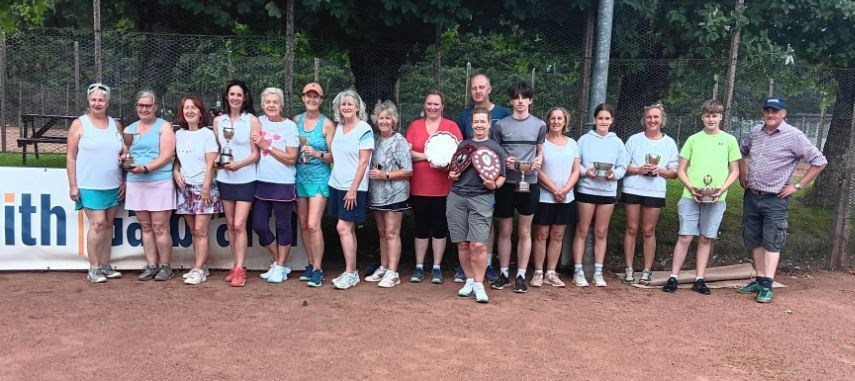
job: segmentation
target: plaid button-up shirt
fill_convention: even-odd
[[[770,132],[763,129],[763,124],[752,127],[750,134],[742,139],[741,148],[743,157],[750,158],[748,168],[747,181],[749,189],[763,192],[774,193],[780,192],[786,184],[790,183],[798,161],[803,160],[812,166],[822,166],[828,163],[826,158],[815,146],[810,143],[803,132],[783,121],[778,128]]]

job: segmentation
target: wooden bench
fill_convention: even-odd
[[[67,144],[67,128],[64,121],[72,121],[79,116],[32,114],[20,114],[20,133],[16,143],[18,147],[22,148],[22,156],[23,164],[26,164],[29,145],[33,145],[33,149],[37,159],[39,157],[38,143],[44,143]],[[45,134],[52,130],[63,129],[63,136],[46,136]]]

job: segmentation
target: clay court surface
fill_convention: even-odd
[[[0,273],[0,343],[0,379],[355,379],[643,379],[823,379],[850,380],[855,368],[855,276],[844,273],[793,274],[777,278],[790,287],[776,292],[774,304],[762,305],[733,290],[716,289],[708,298],[683,289],[672,295],[656,290],[641,290],[622,285],[613,277],[606,289],[551,288],[531,289],[528,294],[489,290],[490,304],[478,305],[472,299],[455,297],[457,286],[449,281],[442,285],[405,283],[389,290],[364,282],[352,290],[311,289],[294,277],[282,285],[270,285],[258,280],[255,271],[244,288],[230,288],[222,279],[224,272],[215,272],[207,284],[187,287],[178,278],[165,282],[138,282],[133,273],[104,284],[90,285],[80,272]]]

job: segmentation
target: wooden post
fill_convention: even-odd
[[[103,77],[102,58],[101,51],[101,41],[102,37],[101,32],[101,23],[100,0],[93,0],[93,16],[94,42],[95,76],[96,82],[103,82]]]
[[[536,68],[532,68],[531,75],[531,85],[532,89],[536,89],[535,83],[536,75]]]
[[[820,119],[817,131],[817,135],[816,146],[818,150],[822,151],[822,145],[825,132],[825,124],[827,107],[824,103],[821,107]],[[823,103],[825,100],[823,97]]]
[[[717,100],[717,96],[719,88],[719,80],[720,78],[718,74],[714,74],[713,78],[714,80],[714,85],[712,95],[712,99]]]
[[[848,265],[847,251],[850,232],[850,216],[852,205],[852,187],[855,186],[855,180],[853,170],[855,170],[855,140],[855,118],[852,118],[850,128],[849,145],[846,153],[848,157],[844,164],[844,171],[845,175],[841,192],[842,193],[838,199],[837,212],[834,231],[833,244],[828,263],[831,270],[836,270]],[[852,110],[855,111],[855,105]]]
[[[294,0],[286,0],[286,30],[285,53],[286,64],[285,69],[284,100],[284,109],[285,113],[289,118],[292,114],[293,73],[294,71]]]
[[[75,91],[74,89],[75,97],[75,113],[81,113],[82,111],[80,100],[80,79],[80,63],[79,42],[75,40],[74,45],[74,65]]]
[[[442,31],[440,22],[435,25],[434,66],[434,80],[436,89],[441,89],[441,47],[442,43],[441,34]]]
[[[471,84],[471,62],[467,62],[466,69],[465,78],[464,101],[464,107],[468,107],[469,103],[468,103],[470,98],[469,93],[470,88]]]
[[[769,80],[768,97],[770,97],[774,96],[775,82],[775,80],[771,78]]]
[[[400,116],[402,113],[400,101],[400,78],[398,78],[395,83],[395,89],[394,87],[395,97],[395,103],[398,107],[399,109],[398,114],[399,112],[398,125],[397,127],[400,129],[403,123]]]
[[[6,93],[6,37],[5,32],[0,32],[0,125],[2,125],[2,152],[6,152],[7,146],[7,138],[6,133],[7,127],[5,107]]]
[[[577,133],[577,138],[582,136],[586,132],[584,127],[591,118],[588,115],[591,80],[592,73],[593,53],[594,31],[596,20],[596,7],[593,3],[589,5],[586,15],[583,54],[583,65],[581,77],[581,82],[579,90],[579,97],[577,113],[577,123],[579,127]]]
[[[727,89],[725,94],[724,105],[725,110],[723,127],[725,131],[730,131],[732,127],[732,114],[731,110],[732,106],[735,84],[736,68],[739,48],[740,44],[741,24],[737,21],[733,35],[731,36],[731,40],[729,64],[727,76]],[[744,0],[737,0],[736,3],[735,12],[738,16],[742,14],[744,6]]]
[[[319,83],[319,70],[320,62],[319,58],[315,57],[314,60],[314,82]]]

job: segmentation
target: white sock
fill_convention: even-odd
[[[386,269],[383,265],[379,266],[375,272],[379,274],[381,274],[385,273]]]
[[[535,275],[539,274],[543,274],[543,270],[541,269],[535,269],[534,272]]]
[[[581,264],[575,264],[574,267],[574,273],[578,273],[583,271],[583,265]]]
[[[488,253],[487,256],[487,262],[488,266],[492,263],[493,255],[492,253]]]
[[[500,270],[501,272],[506,278],[509,277],[509,268],[507,267],[501,267]]]
[[[673,273],[671,273],[670,276],[672,278],[678,279],[678,275]]]
[[[525,278],[526,276],[526,272],[527,272],[526,268],[518,268],[517,275],[517,277],[520,277]]]
[[[416,269],[423,269],[423,264],[417,264],[416,267]]]
[[[644,267],[643,272],[649,272],[652,271],[648,268],[645,268]]]
[[[699,280],[703,280],[705,278],[702,276],[696,276],[695,279],[695,281]]]
[[[433,269],[438,270],[440,269],[440,266],[438,265],[433,265]]]
[[[549,275],[556,274],[556,271],[554,270],[547,270],[546,274],[547,276]],[[536,270],[535,272],[537,272]]]
[[[595,263],[594,266],[594,272],[597,273],[602,273],[603,269],[603,264],[601,263]]]

